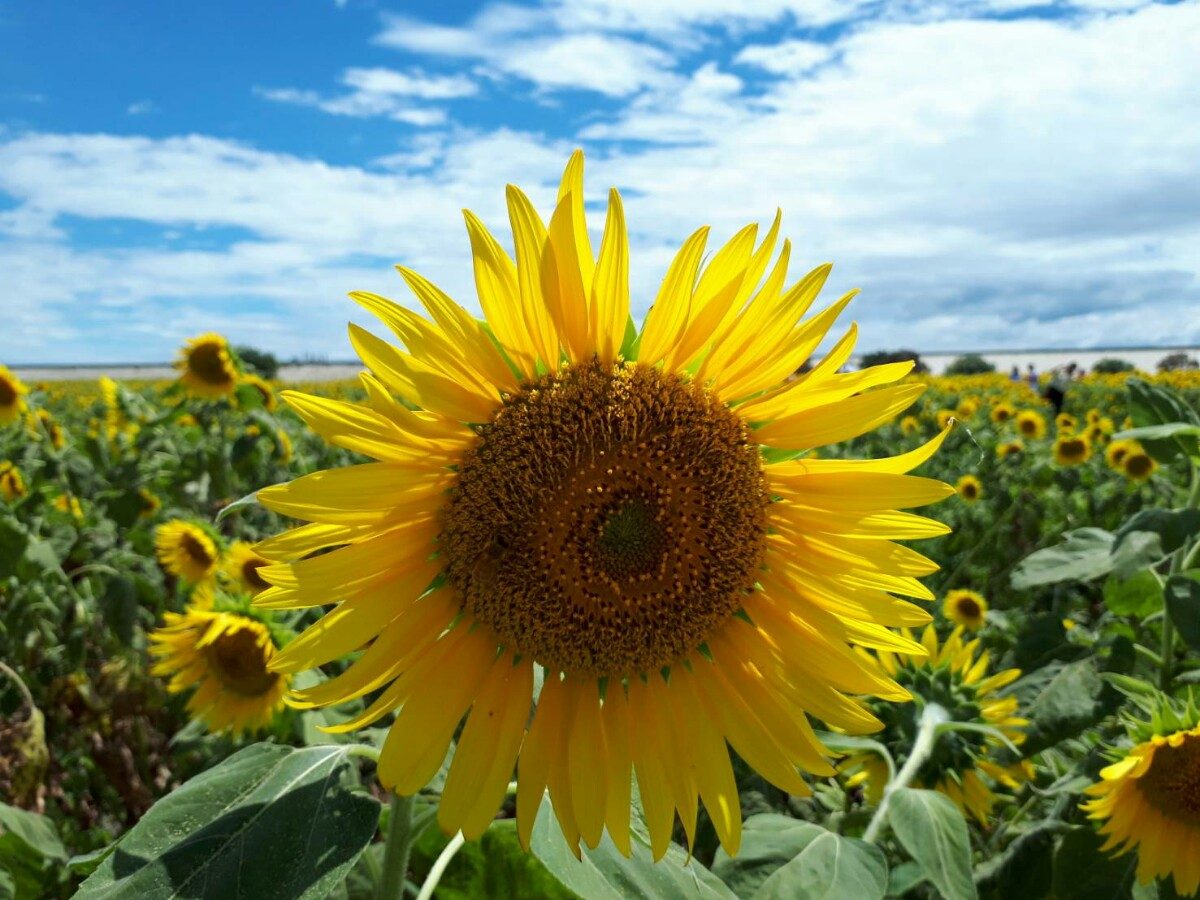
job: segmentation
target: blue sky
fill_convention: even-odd
[[[0,2],[0,309],[0,363],[167,360],[186,336],[209,330],[290,356],[349,358],[345,322],[362,317],[345,292],[365,288],[409,302],[392,264],[411,264],[476,309],[461,207],[474,208],[498,234],[505,232],[504,183],[519,183],[546,209],[567,154],[578,145],[588,153],[588,201],[597,240],[607,186],[623,190],[631,229],[635,312],[643,312],[675,247],[701,223],[721,237],[782,207],[795,276],[828,259],[835,263],[829,299],[854,286],[862,347],[972,348],[1200,343],[1200,4],[1097,0],[1050,4],[1003,0],[542,0],[534,3],[428,4],[322,0],[208,4]]]

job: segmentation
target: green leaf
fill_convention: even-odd
[[[18,522],[12,519],[5,518],[0,520],[0,579],[6,578],[16,574],[18,564],[22,558],[29,540],[29,534]]]
[[[1114,535],[1113,550],[1115,554],[1129,536],[1136,532],[1151,532],[1159,536],[1162,555],[1166,555],[1175,551],[1191,538],[1200,533],[1200,510],[1187,508],[1173,510],[1153,508],[1141,510],[1124,522]]]
[[[716,852],[711,871],[719,877],[740,897],[751,897],[771,874],[794,858],[814,839],[825,832],[823,828],[813,823],[774,813],[764,813],[749,817],[743,825],[742,844],[737,856],[730,858],[721,848]]]
[[[250,411],[263,408],[264,404],[264,399],[262,394],[257,387],[248,383],[236,385],[235,391],[237,406],[244,411]]]
[[[224,506],[217,514],[214,520],[214,524],[218,524],[228,515],[232,512],[247,506],[258,504],[257,490]]]
[[[1163,603],[1163,590],[1158,578],[1148,569],[1141,569],[1128,578],[1122,579],[1112,574],[1105,582],[1103,589],[1104,601],[1109,610],[1117,615],[1144,618],[1160,610]]]
[[[1140,441],[1168,439],[1177,436],[1200,436],[1200,426],[1189,423],[1179,422],[1168,423],[1170,424],[1139,427],[1121,431],[1113,435],[1112,440],[1120,440],[1131,439]]]
[[[189,781],[153,806],[127,834],[82,886],[76,898],[142,897],[243,898],[324,898],[342,879],[375,834],[380,805],[368,795],[349,791],[342,781],[351,768],[345,747],[294,748],[256,743]]]
[[[754,900],[793,900],[798,897],[807,900],[878,900],[884,896],[888,880],[888,870],[883,854],[878,847],[857,839],[847,838],[826,831],[811,841],[799,855],[771,875],[753,896]]]
[[[925,875],[921,866],[914,861],[908,860],[892,867],[889,871],[887,897],[902,897],[925,881]]]
[[[1030,720],[1026,739],[1021,748],[1023,755],[1030,756],[1080,733],[1104,715],[1099,699],[1104,683],[1092,657],[1068,663],[1054,661],[1018,680],[1007,692],[1020,700],[1021,714]]]
[[[1184,575],[1173,575],[1168,580],[1165,587],[1166,606],[1170,617],[1181,637],[1192,650],[1200,651],[1200,582]]]
[[[0,834],[11,835],[18,838],[44,859],[66,862],[68,854],[60,839],[52,822],[44,816],[2,803],[0,803]]]
[[[949,798],[936,791],[903,787],[892,792],[888,812],[888,823],[899,842],[921,867],[930,883],[948,900],[973,900],[977,895],[971,872],[970,841],[966,824],[961,814]]]
[[[104,621],[112,633],[122,645],[127,647],[131,645],[140,607],[136,588],[133,580],[123,575],[109,580],[100,599],[99,604]]]
[[[6,873],[11,884],[11,895],[18,898],[33,898],[55,893],[50,888],[58,883],[67,855],[51,821],[45,817],[19,808],[0,803],[0,872]],[[0,891],[8,889],[4,885]]]
[[[1200,425],[1200,416],[1174,392],[1159,385],[1152,385],[1138,378],[1130,378],[1127,382],[1129,397],[1129,413],[1136,428],[1177,424]],[[1160,463],[1169,463],[1179,456],[1200,457],[1200,437],[1184,432],[1177,432],[1166,438],[1142,438],[1141,443],[1148,453]]]
[[[1012,587],[1019,590],[1041,585],[1053,584],[1068,581],[1088,581],[1105,575],[1111,570],[1113,563],[1111,551],[1114,535],[1102,529],[1089,527],[1065,532],[1063,544],[1037,551],[1024,559],[1014,568],[1011,578]]]
[[[687,898],[735,900],[735,896],[724,883],[678,845],[672,844],[661,862],[655,863],[643,835],[634,834],[631,858],[624,857],[605,833],[597,849],[583,849],[582,859],[576,859],[559,829],[548,796],[543,801],[534,824],[531,840],[531,850],[555,878],[568,889],[589,900],[620,900],[627,897],[651,897],[663,900],[683,900]]]
[[[1058,900],[1130,900],[1136,872],[1137,856],[1131,853],[1115,858],[1099,850],[1104,840],[1086,825],[1066,833],[1054,855],[1053,896]]]

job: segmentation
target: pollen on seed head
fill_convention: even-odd
[[[632,363],[607,367],[592,361],[537,380],[507,402],[480,434],[461,465],[452,498],[444,509],[440,541],[448,575],[466,610],[492,627],[518,651],[551,668],[607,675],[658,670],[698,647],[719,623],[737,611],[754,583],[764,547],[767,497],[759,454],[742,421],[721,402],[679,376]]]

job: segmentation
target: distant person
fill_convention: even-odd
[[[1034,366],[1031,362],[1027,367],[1026,374],[1026,380],[1031,390],[1037,393],[1038,389],[1038,375]]]
[[[1075,363],[1071,363],[1064,367],[1056,367],[1052,370],[1049,382],[1043,396],[1054,408],[1055,416],[1062,412],[1067,390],[1074,377],[1076,369]]]
[[[1020,371],[1018,366],[1014,364],[1012,367],[1010,374],[1010,381],[1015,382],[1013,383],[1021,381],[1021,376]]]

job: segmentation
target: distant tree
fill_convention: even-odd
[[[272,353],[247,346],[238,346],[233,349],[245,366],[255,374],[268,380],[276,377],[279,367],[279,361]]]
[[[865,368],[883,364],[913,360],[915,364],[913,371],[918,374],[923,374],[929,371],[928,366],[924,364],[919,355],[916,351],[905,349],[882,350],[866,353],[860,359],[860,367]]]
[[[978,354],[971,353],[956,357],[947,367],[945,371],[945,375],[970,375],[990,373],[995,371],[995,366]]]
[[[1183,370],[1188,370],[1200,368],[1200,362],[1183,351],[1179,351],[1168,354],[1157,363],[1157,367],[1160,372]]]
[[[1133,371],[1135,370],[1135,366],[1126,360],[1118,358],[1102,358],[1095,363],[1092,369],[1093,373],[1102,374],[1116,374]]]

